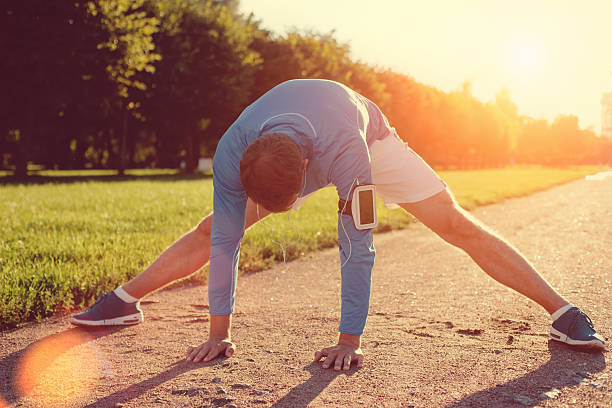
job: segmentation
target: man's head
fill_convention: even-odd
[[[274,212],[280,212],[288,210],[298,197],[302,186],[307,160],[304,160],[301,149],[289,136],[281,133],[269,133],[261,136],[248,146],[244,153],[240,162],[240,174],[243,187],[248,197],[268,210]]]

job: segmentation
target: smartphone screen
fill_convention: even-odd
[[[374,223],[374,199],[372,190],[363,190],[359,192],[359,207],[360,217],[359,222],[362,224],[370,224]]]

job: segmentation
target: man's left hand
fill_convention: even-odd
[[[326,369],[329,368],[333,365],[335,371],[345,370],[344,371],[349,370],[352,363],[356,364],[358,368],[362,368],[364,356],[360,347],[356,347],[352,345],[343,344],[339,344],[334,346],[328,347],[316,352],[315,351],[314,362],[320,361],[321,357],[325,357],[322,367]]]

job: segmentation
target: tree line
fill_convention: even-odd
[[[342,82],[379,104],[402,138],[434,166],[474,168],[520,163],[559,165],[608,162],[612,156],[612,143],[589,129],[580,129],[576,116],[562,115],[551,122],[520,115],[508,92],[502,89],[490,103],[473,98],[469,81],[453,92],[445,92],[420,83],[409,76],[363,63],[352,56],[349,45],[338,41],[332,33],[294,31],[281,36],[262,28],[256,16],[240,14],[238,0],[8,0],[0,14],[0,25],[5,29],[0,41],[4,56],[0,71],[3,92],[0,116],[0,166],[25,176],[29,163],[52,169],[113,168],[153,167],[176,168],[183,161],[188,172],[195,171],[199,157],[212,156],[219,138],[235,118],[250,103],[278,83],[295,78],[326,78]]]

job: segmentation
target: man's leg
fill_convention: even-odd
[[[206,217],[192,230],[180,238],[169,247],[150,265],[141,273],[126,283],[121,287],[130,295],[139,299],[156,290],[172,282],[190,275],[199,269],[208,262],[210,253],[210,233],[212,217],[212,213]]]
[[[209,261],[210,253],[210,239],[211,227],[213,212],[202,220],[194,229],[183,236],[167,249],[146,269],[140,274],[122,286],[125,291],[132,296],[139,299],[152,292],[172,282],[190,275],[198,270]],[[259,217],[256,204],[250,198],[247,202],[245,229],[271,213],[259,206]]]
[[[596,332],[590,319],[578,308],[570,304],[562,297],[540,276],[529,262],[515,249],[501,238],[485,227],[457,204],[443,181],[420,156],[399,139],[394,129],[388,128],[389,136],[373,143],[370,147],[370,154],[372,162],[372,176],[378,194],[386,204],[404,203],[399,205],[412,214],[448,242],[464,250],[492,278],[526,296],[542,306],[550,313],[553,320],[550,330],[550,338],[574,345],[602,348],[606,345],[603,337]]]
[[[210,233],[213,213],[207,216],[192,230],[179,239],[168,248],[148,267],[140,274],[121,286],[122,290],[135,301],[160,288],[172,282],[190,275],[198,270],[209,261],[210,253]],[[88,311],[73,317],[72,322],[76,324],[91,325],[120,324],[132,324],[142,322],[142,314],[136,305],[127,307],[114,296],[110,304],[118,304],[119,314],[134,316],[131,320],[114,319],[112,311],[108,317],[103,305],[95,305]],[[257,211],[257,205],[249,199],[247,203],[245,228],[249,227],[270,213],[261,206]]]
[[[526,296],[542,306],[551,314],[568,304],[538,273],[534,268],[516,249],[485,227],[457,204],[449,191],[445,190],[420,202],[399,204],[401,207],[412,214],[424,224],[448,242],[462,249],[492,278]]]
[[[590,318],[578,308],[571,305],[552,288],[536,271],[533,267],[520,253],[501,238],[486,228],[456,203],[449,191],[445,190],[419,202],[399,204],[406,210],[411,213],[432,230],[448,242],[464,250],[492,278],[526,296],[542,306],[550,313],[553,319],[549,335],[552,339],[576,346],[592,347],[599,350],[605,348],[605,342],[602,336],[596,332]]]

